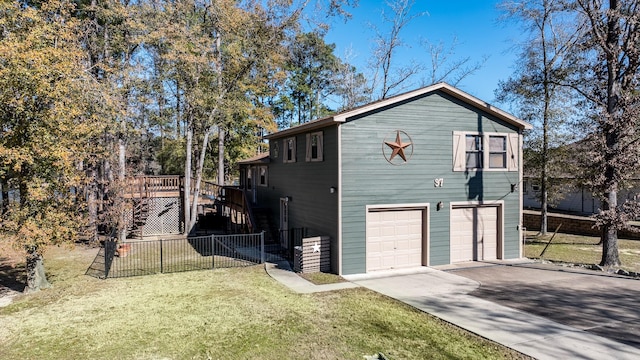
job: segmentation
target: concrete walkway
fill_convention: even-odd
[[[265,263],[265,270],[271,277],[298,293],[309,293],[338,290],[349,288],[360,287],[356,284],[351,282],[345,282],[321,285],[316,285],[301,277],[292,271],[288,262],[286,261],[281,261],[277,263]]]
[[[469,294],[481,285],[476,281],[432,268],[423,267],[401,271],[379,272],[368,274],[344,276],[351,283],[343,283],[317,286],[301,278],[294,273],[269,263],[266,268],[270,275],[295,291],[304,293],[333,290],[357,286],[365,287],[403,302],[481,336],[538,359],[640,359],[640,349],[611,340],[538,316],[530,314],[475,297]]]

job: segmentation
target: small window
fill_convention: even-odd
[[[323,132],[316,132],[314,133],[307,134],[306,138],[307,142],[306,151],[306,161],[323,161]]]
[[[247,189],[250,190],[252,189],[252,172],[253,172],[251,168],[247,169]]]
[[[279,143],[278,141],[274,141],[271,146],[272,146],[272,157],[273,159],[277,159],[279,156]]]
[[[507,143],[506,136],[489,136],[489,168],[498,169],[503,169],[507,167]]]
[[[466,169],[480,169],[483,167],[482,158],[483,160],[482,145],[482,136],[478,135],[466,135]]]
[[[268,186],[267,179],[267,167],[265,166],[261,167],[259,167],[259,183],[257,183],[261,186]]]
[[[533,182],[531,187],[534,192],[539,192],[541,188],[540,183],[538,182]]]
[[[287,163],[295,162],[296,160],[296,141],[295,137],[291,137],[284,140],[285,147],[284,151],[284,162]]]

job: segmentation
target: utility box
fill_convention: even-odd
[[[294,271],[303,273],[326,272],[331,272],[330,241],[330,237],[326,236],[318,236],[316,237],[304,238],[302,241],[302,246],[298,246],[294,248]]]

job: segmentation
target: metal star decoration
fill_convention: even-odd
[[[320,252],[320,249],[321,245],[316,242],[315,242],[313,246],[312,246],[314,254],[316,252]]]
[[[406,148],[413,144],[410,142],[404,143],[401,139],[400,132],[402,131],[396,130],[396,137],[395,142],[385,141],[385,144],[392,149],[392,153],[389,158],[389,161],[393,160],[396,155],[400,156],[406,163],[407,159],[405,152]]]

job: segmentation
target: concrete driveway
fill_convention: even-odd
[[[509,266],[477,263],[473,266],[446,270],[444,271],[479,282],[481,286],[468,294],[528,313],[551,319],[556,322],[635,347],[640,349],[640,280],[625,277],[608,275],[601,272],[534,263]]]
[[[640,297],[640,281],[611,276],[591,271],[578,271],[549,265],[515,262],[458,264],[437,269],[424,267],[404,270],[345,276],[349,281],[399,300],[467,330],[540,360],[549,359],[640,359],[640,346],[637,340],[639,313],[635,303]]]

